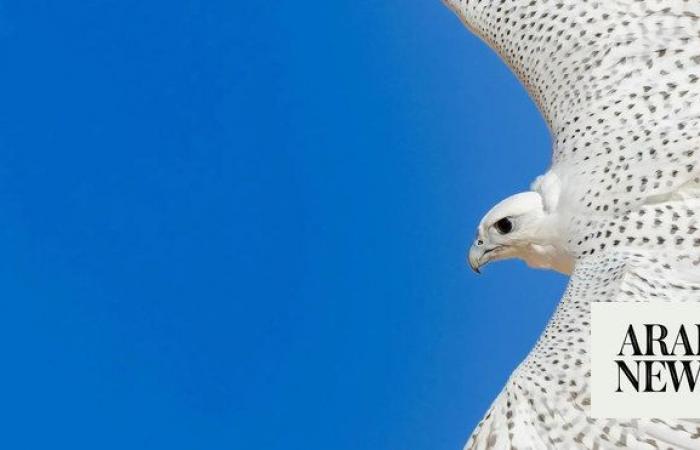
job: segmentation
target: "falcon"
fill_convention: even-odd
[[[571,276],[566,292],[533,350],[513,373],[467,442],[466,449],[660,449],[677,448],[700,449],[700,421],[680,419],[595,419],[590,416],[590,311],[592,302],[665,302],[700,301],[700,62],[700,0],[444,0],[467,27],[500,55],[526,88],[547,123],[553,143],[551,168],[535,180],[528,192],[515,194],[494,206],[482,219],[467,259],[474,270],[501,259],[520,258],[533,267],[552,269]]]

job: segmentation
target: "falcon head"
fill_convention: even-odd
[[[556,217],[545,210],[541,195],[537,192],[530,191],[517,194],[507,198],[496,205],[484,216],[479,225],[476,238],[469,251],[468,262],[475,272],[480,273],[480,268],[492,261],[514,258],[523,259],[530,267],[550,268],[569,275],[573,267],[573,259],[559,243],[557,236]]]

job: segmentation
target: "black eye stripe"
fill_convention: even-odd
[[[507,217],[505,217],[501,219],[494,223],[494,226],[499,233],[502,234],[506,234],[512,231],[513,226],[512,221]]]

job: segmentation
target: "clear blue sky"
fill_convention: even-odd
[[[459,449],[511,371],[537,338],[564,287],[565,278],[510,262],[488,267],[480,278],[468,271],[464,257],[480,217],[494,202],[523,189],[549,165],[548,133],[535,108],[508,69],[437,0],[399,2],[344,0],[320,2],[71,0],[59,1],[0,1],[0,229],[1,447],[17,449]]]

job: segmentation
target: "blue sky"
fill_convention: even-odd
[[[533,103],[497,56],[468,32],[439,1],[230,2],[226,1],[22,1],[0,1],[0,46],[5,64],[0,74],[0,334],[4,356],[0,379],[3,430],[0,443],[4,448],[139,449],[457,449],[462,444],[512,370],[536,340],[564,288],[565,278],[510,262],[493,265],[479,278],[466,267],[465,256],[480,216],[499,199],[522,190],[549,165],[549,138]]]

